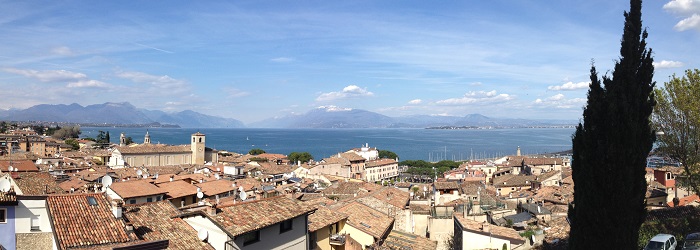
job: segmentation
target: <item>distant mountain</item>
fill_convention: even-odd
[[[144,124],[157,123],[175,125],[182,127],[211,128],[225,128],[244,127],[243,123],[237,120],[233,119],[206,115],[189,110],[175,113],[167,113],[162,111],[139,109],[127,102],[119,103],[107,102],[109,103],[89,105],[85,107],[75,103],[68,105],[61,104],[57,105],[50,105],[46,104],[38,105],[22,110],[9,110],[0,112],[0,119],[16,121],[39,121],[102,124]]]
[[[522,127],[545,126],[564,126],[575,125],[577,121],[555,120],[536,120],[501,118],[493,118],[478,114],[471,114],[464,116],[443,116],[417,115],[397,117],[390,117],[369,111],[357,109],[346,109],[333,106],[324,106],[312,110],[302,114],[271,118],[258,122],[249,124],[249,127],[276,128],[416,128],[439,127]]]
[[[304,114],[272,118],[250,124],[249,127],[278,128],[380,128],[389,127],[394,123],[394,119],[390,117],[369,111],[358,109],[349,109],[339,108],[335,106],[323,106],[318,108],[311,110]]]

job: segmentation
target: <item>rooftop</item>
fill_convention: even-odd
[[[289,219],[304,215],[316,209],[307,205],[300,201],[289,198],[285,196],[277,196],[275,197],[248,202],[242,202],[227,206],[221,207],[221,212],[210,217],[218,223],[232,236],[237,236],[252,231],[261,229]]]
[[[502,227],[490,224],[487,224],[488,229],[486,229],[484,223],[465,218],[458,213],[454,213],[454,219],[457,220],[464,230],[473,233],[484,235],[491,235],[489,236],[507,240],[514,244],[521,244],[525,243],[525,239],[522,238],[518,232],[511,228]]]
[[[167,191],[162,190],[158,187],[148,182],[148,180],[133,180],[135,181],[116,182],[112,183],[109,187],[123,199],[149,196],[161,194],[165,194]]]
[[[349,215],[346,224],[351,226],[370,235],[375,238],[382,238],[393,225],[394,219],[377,210],[358,202],[352,202],[337,209],[337,211]]]
[[[124,205],[124,216],[133,224],[135,233],[141,238],[148,241],[169,240],[169,244],[168,249],[214,249],[212,246],[199,240],[197,236],[197,231],[182,219],[175,216],[180,214],[179,210],[174,207],[169,201],[160,201],[158,202],[146,203],[138,205]]]

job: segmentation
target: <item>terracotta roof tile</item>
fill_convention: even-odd
[[[437,249],[437,241],[432,241],[428,238],[413,234],[401,232],[394,229],[387,237],[381,247],[387,247],[388,249],[392,249],[402,250],[406,249],[417,250],[433,250]]]
[[[373,167],[384,166],[393,164],[397,164],[397,162],[393,159],[379,159],[377,160],[371,161],[367,161],[366,163],[366,167]]]
[[[197,186],[194,185],[182,180],[176,180],[178,181],[166,182],[156,184],[160,189],[161,191],[165,191],[170,198],[178,198],[187,196],[196,195],[197,191]]]
[[[162,190],[157,186],[150,183],[146,180],[133,180],[135,181],[115,182],[109,187],[123,199],[142,197],[160,194],[165,194],[167,191]]]
[[[432,185],[438,190],[456,190],[460,189],[459,184],[456,182],[436,182]]]
[[[493,186],[498,187],[515,187],[530,186],[531,184],[530,183],[535,180],[536,176],[526,175],[505,175],[503,176],[499,176],[494,178],[493,181]]]
[[[161,144],[141,144],[143,145],[117,147],[116,150],[123,154],[139,154],[160,153],[191,153],[191,145],[176,145],[176,146]]]
[[[38,172],[39,170],[32,160],[11,160],[13,161],[6,160],[2,160],[4,161],[0,161],[0,170],[5,171],[7,171],[9,166],[11,166],[19,172]]]
[[[18,174],[19,178],[14,178],[14,180],[22,194],[23,195],[40,195],[55,194],[59,194],[66,193],[58,185],[54,177],[50,174],[46,172],[20,172]]]
[[[258,230],[271,225],[306,214],[316,210],[300,201],[283,196],[277,196],[275,197],[248,202],[242,202],[229,206],[221,207],[221,212],[210,217],[222,226],[232,236],[237,236],[252,231]]]
[[[79,190],[83,188],[89,182],[75,178],[70,179],[70,180],[59,183],[58,186],[65,192],[70,192],[72,187],[75,190]]]
[[[331,157],[335,157],[342,158],[346,159],[352,162],[355,161],[359,161],[363,162],[367,160],[366,159],[359,155],[353,152],[349,152],[351,153],[340,153],[336,155],[331,156]]]
[[[312,214],[308,218],[309,222],[308,231],[310,232],[314,232],[322,228],[340,221],[348,218],[348,215],[343,214],[322,206],[316,206],[317,210]]]
[[[141,238],[148,241],[169,240],[169,244],[168,249],[214,249],[212,246],[199,240],[197,236],[197,231],[186,222],[180,218],[172,218],[180,214],[179,210],[172,205],[169,201],[160,201],[158,202],[146,203],[138,205],[124,205],[124,216],[133,224],[135,233]]]
[[[223,179],[219,179],[221,180],[210,181],[199,183],[193,184],[196,186],[201,188],[205,196],[213,196],[219,194],[226,193],[235,189],[232,184],[234,184],[234,182],[229,180]]]
[[[410,199],[410,195],[408,192],[404,191],[391,187],[385,187],[381,189],[370,193],[367,195],[374,198],[392,205],[393,206],[401,209],[405,209],[408,204]]]
[[[491,235],[491,237],[495,237],[503,239],[508,240],[516,244],[521,244],[525,242],[525,239],[521,237],[519,233],[515,230],[511,228],[502,227],[491,224],[487,224],[489,233],[482,230],[484,223],[464,218],[460,213],[455,213],[454,218],[459,221],[465,231],[485,235]]]
[[[126,231],[125,224],[122,220],[116,219],[113,214],[106,198],[100,193],[92,193],[88,194],[58,195],[48,196],[46,200],[48,208],[59,247],[59,249],[127,242],[132,240]],[[94,199],[96,205],[89,205],[88,198]]]
[[[351,202],[335,210],[348,215],[346,225],[350,225],[355,228],[368,234],[376,238],[382,238],[392,226],[394,219],[386,215],[385,214],[359,202]]]

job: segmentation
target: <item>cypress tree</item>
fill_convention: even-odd
[[[644,177],[647,157],[656,138],[651,128],[650,118],[655,102],[653,94],[653,68],[652,50],[646,48],[647,31],[642,29],[641,12],[642,0],[630,0],[630,12],[624,12],[625,24],[621,42],[620,57],[616,63],[611,77],[604,75],[600,80],[594,64],[590,71],[591,82],[586,106],[583,112],[583,122],[578,125],[572,140],[573,153],[572,162],[572,176],[575,185],[574,202],[570,207],[569,214],[571,225],[569,249],[637,249],[639,229],[646,216],[645,204],[646,182]]]

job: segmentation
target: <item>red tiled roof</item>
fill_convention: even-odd
[[[62,190],[66,192],[70,192],[71,188],[75,189],[73,190],[78,190],[84,187],[88,182],[75,178],[59,183],[58,185]]]
[[[380,160],[368,161],[366,163],[366,167],[373,167],[384,166],[393,164],[397,164],[397,162],[393,159],[378,159]]]
[[[349,225],[374,237],[381,239],[391,227],[394,221],[394,219],[386,215],[385,214],[359,202],[352,202],[335,210],[348,215],[346,225]]]
[[[457,220],[464,230],[473,233],[485,235],[511,241],[512,243],[519,244],[525,243],[525,239],[515,230],[511,228],[502,227],[491,224],[488,224],[488,232],[482,229],[484,223],[465,218],[459,213],[454,213],[454,219]]]
[[[2,160],[4,161],[0,161],[0,170],[4,172],[7,171],[9,166],[11,166],[19,172],[38,172],[39,170],[33,162],[34,161],[28,160],[11,160],[13,161],[6,160]]]
[[[117,147],[116,150],[123,154],[141,154],[162,153],[191,153],[191,145],[179,145],[175,146],[162,144],[141,144],[143,145],[131,146],[127,146]]]
[[[55,178],[50,174],[46,172],[20,172],[18,174],[19,178],[13,178],[17,186],[22,193],[22,195],[38,195],[57,194],[61,194],[65,192],[60,188],[56,182]]]
[[[310,232],[314,232],[329,225],[333,224],[348,218],[348,215],[343,214],[332,210],[328,208],[320,206],[316,206],[317,210],[312,214],[308,218],[309,222],[308,231]]]
[[[393,229],[381,246],[387,249],[400,249],[423,250],[433,250],[437,249],[437,241],[433,241],[425,237],[413,234],[401,232]]]
[[[180,218],[172,218],[181,213],[169,201],[160,201],[158,202],[146,203],[138,205],[124,205],[124,216],[133,224],[135,232],[140,238],[150,241],[169,240],[168,249],[215,249],[210,245],[203,242],[197,237],[197,231],[186,222]]]
[[[127,242],[132,240],[126,231],[123,220],[116,219],[113,214],[106,198],[101,194],[91,193],[87,194],[59,195],[48,196],[46,200],[55,236],[60,249]],[[89,197],[93,197],[97,205],[91,205],[87,202]]]
[[[167,191],[162,190],[158,187],[148,182],[148,180],[134,180],[136,181],[116,182],[108,186],[123,199],[142,197],[160,194],[165,194]]]
[[[697,195],[690,195],[692,196],[682,197],[684,198],[679,198],[679,206],[685,206],[693,202],[700,203],[700,197]],[[672,201],[670,202],[668,202],[668,206],[671,207],[674,205]]]
[[[410,195],[408,192],[404,191],[391,187],[385,187],[381,189],[370,193],[367,195],[374,198],[392,205],[393,206],[401,209],[405,209],[408,204],[410,199]]]
[[[178,198],[187,196],[196,195],[197,191],[197,186],[191,184],[185,181],[181,180],[176,180],[178,181],[166,182],[156,184],[160,189],[161,191],[165,191],[169,197],[174,198]]]
[[[438,190],[454,190],[459,189],[459,184],[456,182],[436,182],[432,185]]]
[[[223,179],[219,179],[221,180],[202,182],[204,183],[199,183],[193,184],[196,186],[201,188],[205,196],[213,196],[215,195],[225,193],[234,190],[233,186],[234,182],[229,180]]]
[[[277,196],[275,197],[248,202],[243,202],[228,206],[221,207],[221,212],[209,217],[224,227],[230,236],[235,236],[264,228],[289,219],[304,215],[316,209],[307,205],[300,201],[283,196]]]

